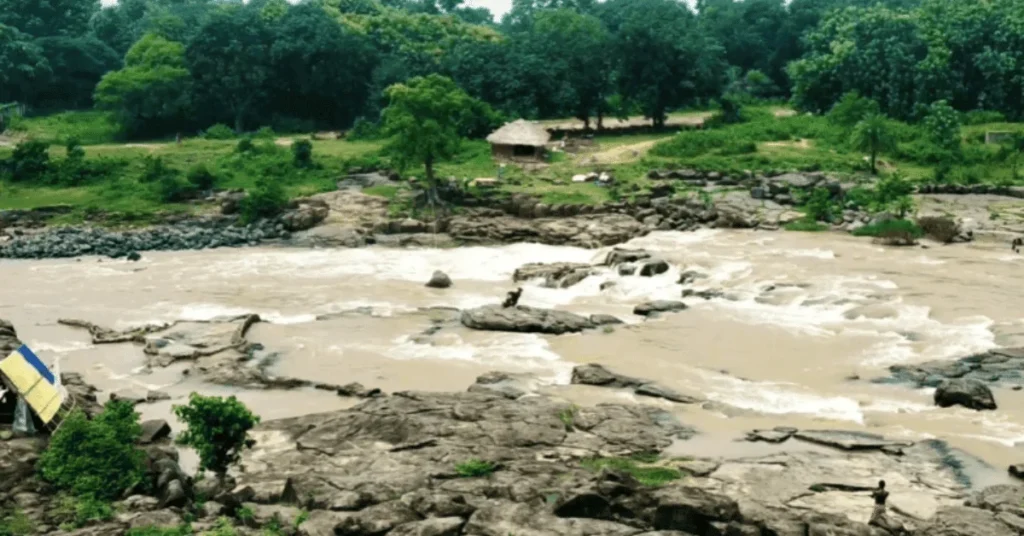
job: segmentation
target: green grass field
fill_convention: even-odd
[[[381,141],[312,140],[315,169],[299,169],[291,164],[290,141],[300,136],[256,139],[254,151],[238,152],[239,140],[210,140],[199,138],[127,143],[113,141],[116,130],[108,115],[96,112],[70,112],[47,117],[24,119],[16,123],[13,140],[32,138],[49,142],[51,162],[60,162],[65,154],[63,143],[72,135],[82,142],[88,160],[105,165],[110,171],[86,183],[74,186],[55,184],[34,185],[0,180],[0,209],[25,209],[61,204],[74,205],[75,210],[61,220],[70,224],[94,214],[108,214],[107,223],[145,223],[164,213],[204,211],[200,204],[163,203],[143,179],[148,159],[159,157],[167,167],[181,174],[201,163],[217,177],[217,189],[252,189],[260,177],[270,177],[282,184],[288,196],[305,196],[334,189],[336,181],[352,167],[388,163]],[[780,116],[778,107],[759,106],[745,109],[749,122],[669,133],[596,136],[594,146],[578,154],[553,153],[548,163],[528,169],[507,165],[500,185],[485,195],[533,194],[550,204],[595,204],[643,193],[653,184],[646,177],[648,170],[686,167],[732,173],[802,170],[818,170],[867,176],[866,156],[848,148],[849,133],[830,124],[826,118],[803,115]],[[1024,124],[991,123],[963,126],[963,158],[942,179],[962,183],[1012,183],[1011,160],[996,146],[983,144],[985,131],[1024,131]],[[909,180],[935,181],[936,167],[921,150],[918,128],[902,124],[898,129],[899,147],[893,154],[879,155],[882,173],[898,172]],[[455,159],[437,164],[437,175],[465,182],[479,177],[498,177],[498,167],[484,141],[466,141]],[[572,182],[571,176],[592,171],[612,173],[616,179],[615,188]],[[407,197],[405,185],[370,189],[366,192],[402,202]],[[404,169],[403,177],[422,176],[422,168]],[[12,147],[0,147],[0,160],[10,156]]]

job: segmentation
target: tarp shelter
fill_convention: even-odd
[[[6,358],[0,361],[0,383],[4,384],[3,387],[14,392],[6,394],[5,398],[16,396],[21,397],[43,425],[51,425],[67,397],[65,390],[61,387],[58,377],[26,345],[22,345]]]
[[[487,141],[492,145],[492,156],[496,158],[516,160],[520,159],[542,161],[546,150],[546,145],[550,140],[551,135],[543,126],[538,123],[520,119],[506,124],[488,136]]]

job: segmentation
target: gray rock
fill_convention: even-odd
[[[602,264],[606,266],[616,266],[625,263],[635,263],[639,261],[651,258],[651,254],[644,250],[634,250],[615,247],[609,252]]]
[[[636,388],[648,382],[643,380],[615,373],[598,364],[587,364],[574,367],[571,378],[571,384],[577,384],[618,388]]]
[[[168,482],[161,492],[160,501],[160,505],[165,508],[170,507],[183,507],[187,505],[189,499],[181,480],[176,479]]]
[[[617,273],[621,276],[627,276],[635,274],[637,271],[637,265],[630,263],[622,263],[617,266]]]
[[[699,399],[679,393],[677,391],[652,383],[648,383],[637,387],[634,392],[639,395],[664,399],[679,403],[690,404],[701,401]]]
[[[935,392],[934,397],[935,404],[941,407],[949,407],[955,405],[977,410],[996,410],[997,406],[991,391],[985,384],[978,380],[974,379],[957,378],[945,380],[939,385]]]
[[[452,282],[448,275],[440,271],[435,271],[430,280],[424,285],[430,288],[446,289],[452,286]]]
[[[592,314],[589,318],[590,322],[591,322],[596,326],[612,325],[623,324],[624,322],[620,319],[614,316],[605,314]]]
[[[463,325],[472,329],[482,330],[555,334],[578,332],[596,327],[589,319],[569,312],[523,306],[504,308],[498,305],[491,305],[463,311],[460,320]]]
[[[139,440],[140,444],[149,444],[169,437],[171,433],[171,429],[168,423],[162,419],[145,421],[141,423],[142,433]]]
[[[669,270],[669,265],[666,261],[659,259],[648,259],[641,264],[638,275],[645,277],[650,277],[664,273]]]
[[[791,429],[779,429],[777,428],[772,430],[754,430],[746,434],[746,440],[754,442],[761,441],[771,443],[780,443],[785,441],[792,437],[797,430]]]
[[[398,526],[388,533],[389,536],[457,536],[461,533],[461,529],[466,521],[459,517],[446,517],[444,518],[435,518],[403,524]]]
[[[836,430],[802,430],[792,434],[795,438],[809,442],[845,450],[879,450],[885,447],[902,446],[908,445],[911,443],[888,440],[880,435],[861,432]]]
[[[688,308],[686,304],[680,301],[658,300],[637,305],[633,310],[634,314],[645,316],[650,316],[657,313],[668,312],[675,312],[682,311]]]
[[[506,398],[514,400],[534,391],[537,384],[537,378],[530,374],[497,372],[490,372],[478,377],[475,383],[469,387],[468,392],[479,392],[497,394]]]

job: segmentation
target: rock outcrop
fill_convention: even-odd
[[[543,278],[544,280],[543,286],[547,288],[568,288],[578,283],[595,272],[591,265],[583,263],[574,263],[560,262],[558,263],[529,263],[517,268],[513,274],[513,281],[517,282]]]
[[[994,385],[1013,386],[1024,385],[1024,347],[1018,348],[1001,348],[951,361],[933,361],[910,365],[895,365],[890,368],[891,378],[883,381],[896,381],[909,382],[921,387],[938,387],[944,380],[961,378],[976,380]]]
[[[587,385],[623,389],[632,389],[635,394],[655,398],[660,398],[679,403],[690,404],[700,402],[698,398],[682,394],[651,381],[617,374],[598,364],[579,365],[572,370],[571,384]]]
[[[662,313],[683,311],[689,307],[681,301],[661,300],[654,300],[656,301],[645,302],[634,307],[633,314],[651,317]]]
[[[447,232],[456,240],[467,243],[496,243],[529,242],[557,245],[568,245],[589,248],[595,248],[617,244],[647,234],[647,229],[633,217],[622,214],[602,214],[590,216],[581,216],[570,218],[550,218],[530,220],[505,216],[492,217],[462,216],[453,217],[448,223]]]
[[[979,380],[966,378],[955,378],[957,379],[944,380],[937,388],[934,394],[935,404],[941,407],[947,407],[958,405],[977,410],[996,410],[997,406],[991,390]]]
[[[532,333],[559,334],[578,332],[597,327],[590,319],[570,312],[524,306],[504,307],[496,304],[462,311],[460,318],[461,323],[468,328],[480,330]]]

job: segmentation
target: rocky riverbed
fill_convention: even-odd
[[[236,215],[242,192],[221,192],[208,201],[220,205],[222,215],[201,217],[135,231],[111,231],[93,227],[45,228],[45,221],[68,207],[45,207],[31,211],[0,211],[0,258],[53,258],[89,255],[125,257],[141,251],[197,249],[277,243],[301,247],[358,247],[375,244],[399,246],[443,246],[463,244],[501,244],[526,242],[594,248],[622,243],[655,230],[693,230],[706,227],[776,230],[804,216],[793,208],[794,197],[820,187],[838,195],[854,186],[822,173],[785,173],[768,176],[732,177],[717,173],[678,170],[650,172],[650,178],[656,182],[651,192],[629,201],[611,202],[596,206],[544,204],[532,196],[516,194],[506,199],[478,200],[457,215],[423,220],[390,217],[386,199],[361,194],[344,180],[339,182],[339,190],[293,201],[290,209],[282,217],[240,226]],[[1020,189],[995,188],[955,189],[928,185],[921,188],[922,214],[959,215],[960,241],[972,240],[975,232],[1006,240],[1024,231],[1024,205]],[[846,209],[834,229],[849,232],[872,221],[875,216]],[[977,202],[948,201],[949,197],[978,198]],[[375,183],[392,180],[382,174]],[[691,190],[677,194],[677,186]],[[987,218],[987,214],[1000,214],[999,218]]]

